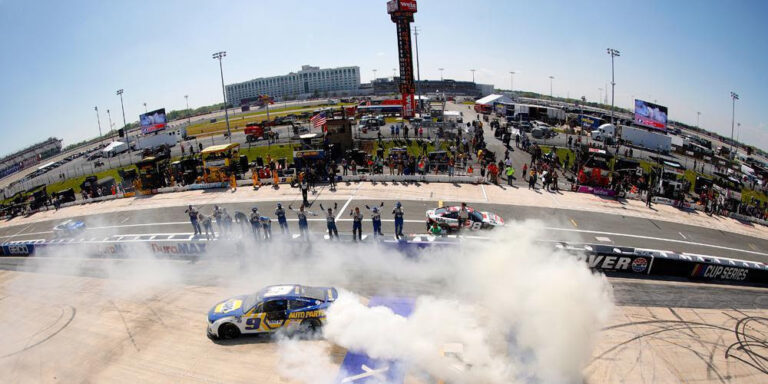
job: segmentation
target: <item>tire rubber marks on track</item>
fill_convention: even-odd
[[[109,303],[115,308],[119,315],[124,325],[127,334],[130,340],[137,352],[140,352],[140,348],[138,347],[136,343],[133,335],[122,312],[112,300],[109,300]]]
[[[9,353],[0,357],[0,359],[12,356],[24,352],[41,344],[52,338],[69,326],[76,314],[76,308],[66,305],[61,308],[61,313],[57,319],[47,327],[37,332],[30,337],[30,341],[34,337],[52,328],[63,319],[66,318],[63,324],[44,338],[34,343],[26,345],[25,347],[17,351]]]

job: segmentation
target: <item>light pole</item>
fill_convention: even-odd
[[[475,74],[476,70],[474,69],[470,69],[470,70],[472,73],[472,82],[475,83]]]
[[[438,68],[438,69],[440,72],[440,79],[442,83],[443,80],[443,74],[444,68]]]
[[[614,104],[615,88],[614,65],[614,58],[620,56],[620,53],[617,49],[607,48],[607,53],[611,56],[612,74],[612,79],[611,83],[612,87],[611,110],[611,124],[614,124]]]
[[[738,143],[739,139],[740,129],[741,123],[737,123],[736,136],[736,140]]]
[[[117,89],[116,94],[119,95],[121,101],[121,105],[122,115],[124,123],[124,128],[123,126],[125,136],[126,138],[126,143],[128,146],[129,158],[132,164],[132,158],[130,155],[130,151],[131,147],[130,146],[129,129],[127,126],[124,109],[123,97],[122,96],[124,92],[123,88],[118,90]]]
[[[109,124],[109,131],[112,132],[114,124],[112,123],[110,111],[108,108],[106,111],[108,116]],[[112,136],[112,141],[114,141],[114,136]]]
[[[511,78],[510,89],[511,92],[514,92],[514,76],[516,72],[514,71],[510,71]]]
[[[697,122],[696,127],[699,128],[699,125],[701,112],[697,112]]]
[[[421,95],[420,72],[419,50],[418,39],[419,32],[419,28],[415,26],[414,28],[415,32],[416,59],[417,71],[417,77],[416,88],[418,100],[417,103],[417,108],[421,113],[422,104]]]
[[[603,88],[598,88],[599,92],[600,92],[599,97],[597,101],[597,104],[600,104],[602,99],[603,99]]]
[[[188,128],[191,124],[191,115],[188,103],[188,95],[185,95],[186,111],[188,119]]]
[[[145,113],[147,113],[147,104],[148,103],[144,102],[143,105],[145,109]]]
[[[220,66],[220,71],[223,97],[225,113],[225,117],[227,129],[227,133],[230,144],[232,141],[230,127],[228,116],[228,107],[226,97],[226,93],[224,84],[222,59],[226,56],[226,51],[219,51],[212,55],[213,59],[218,59]]]
[[[98,109],[97,105],[96,107],[95,105],[94,109],[96,113],[99,132],[99,142],[103,141],[102,140],[102,133],[100,123],[100,119]]]
[[[552,101],[553,97],[553,82],[554,76],[549,76],[550,82],[550,98]]]
[[[377,79],[376,78],[377,69],[374,69],[372,70],[373,74],[373,80]]]
[[[731,141],[731,145],[730,152],[732,156],[736,156],[735,155],[733,151],[733,135],[734,131],[735,113],[735,101],[739,99],[739,95],[732,91],[731,90],[730,95],[732,99],[732,126]]]

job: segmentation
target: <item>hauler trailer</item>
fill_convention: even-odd
[[[639,147],[645,148],[650,150],[664,153],[668,153],[671,149],[671,137],[663,133],[650,131],[646,129],[629,126],[622,126],[621,133],[621,137],[624,142]]]

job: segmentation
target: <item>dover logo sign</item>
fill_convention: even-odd
[[[652,256],[645,256],[627,255],[617,256],[594,254],[584,255],[579,257],[586,262],[589,268],[597,270],[612,272],[627,272],[644,274],[648,274],[650,261]]]

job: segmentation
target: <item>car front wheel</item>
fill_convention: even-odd
[[[229,323],[220,325],[218,333],[220,338],[225,339],[231,339],[236,338],[240,336],[240,331],[236,325]]]

